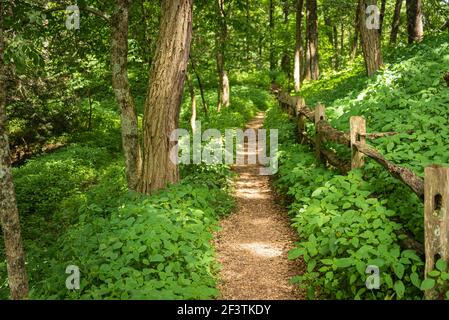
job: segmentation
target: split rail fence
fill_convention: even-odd
[[[274,93],[282,108],[288,112],[289,116],[294,118],[297,126],[298,140],[301,144],[308,144],[314,147],[317,161],[321,163],[325,162],[338,169],[345,174],[351,170],[363,167],[365,162],[365,157],[371,158],[383,167],[394,177],[410,188],[424,203],[424,225],[425,237],[424,246],[413,238],[410,234],[404,231],[400,232],[407,237],[401,244],[405,248],[413,249],[425,258],[425,275],[434,269],[437,256],[449,263],[449,168],[434,165],[425,168],[424,180],[411,170],[400,166],[388,160],[378,151],[373,147],[367,144],[367,140],[398,134],[396,132],[376,133],[366,133],[366,120],[359,116],[350,117],[350,132],[346,133],[335,129],[326,119],[326,110],[323,104],[318,103],[314,109],[307,106],[303,98],[294,96],[280,89],[272,88]],[[324,147],[326,141],[342,145],[351,149],[351,162],[341,159],[335,152]],[[313,122],[315,130],[315,135],[312,139],[306,134],[306,121]],[[441,296],[436,288],[426,291],[426,297],[431,300]]]

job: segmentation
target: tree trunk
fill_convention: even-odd
[[[302,15],[303,10],[304,0],[296,0],[296,34],[295,41],[296,39],[295,50],[294,73],[294,82],[295,92],[299,92],[301,85],[301,63],[303,47],[302,44],[302,21],[303,13]]]
[[[188,85],[191,101],[191,105],[192,113],[190,121],[192,132],[195,132],[196,130],[196,118],[197,114],[196,109],[196,100],[195,89],[192,81],[188,74],[186,74],[186,80]]]
[[[308,46],[307,49],[309,56],[309,63],[308,67],[310,71],[310,80],[317,80],[319,76],[319,69],[318,46],[318,36],[317,13],[317,0],[306,0],[307,14],[307,42]]]
[[[357,51],[359,43],[359,31],[360,11],[360,7],[362,6],[362,2],[359,0],[356,11],[355,20],[354,35],[351,50],[350,56],[351,60],[354,60],[355,59],[357,55]]]
[[[275,51],[274,44],[274,11],[275,9],[274,0],[270,0],[269,5],[269,25],[270,53],[269,61],[270,63],[270,70],[272,71],[276,69],[276,61],[275,54],[274,49]]]
[[[250,32],[250,22],[251,14],[250,16],[251,7],[250,0],[246,0],[245,4],[246,18],[245,37],[245,45],[246,57],[246,61],[249,65],[251,59],[250,58],[250,52],[251,54],[250,47],[250,42],[249,40],[251,36],[249,30]]]
[[[390,45],[392,45],[396,44],[401,20],[401,12],[403,0],[396,0],[395,9],[392,24],[390,38]]]
[[[281,68],[285,75],[287,76],[288,82],[290,85],[291,67],[289,47],[287,44],[284,48],[284,52],[281,61]],[[283,7],[284,19],[284,24],[287,29],[289,22],[289,1],[284,1]],[[288,40],[285,42],[288,43]]]
[[[205,115],[206,119],[208,119],[209,115],[209,107],[205,98],[203,84],[200,76],[196,69],[195,63],[193,59],[190,56],[190,60],[193,73],[194,72],[197,79],[202,101],[203,108]]]
[[[138,188],[141,166],[141,148],[139,142],[137,114],[129,83],[128,76],[127,62],[128,56],[128,31],[130,0],[117,0],[115,9],[111,23],[111,36],[112,40],[111,47],[112,84],[121,114],[121,127],[122,143],[125,160],[125,168],[128,186],[129,189],[136,191]]]
[[[383,59],[381,49],[379,34],[378,30],[373,28],[371,29],[367,27],[367,22],[366,10],[367,6],[372,5],[377,5],[377,0],[358,0],[362,3],[359,7],[359,13],[360,17],[359,22],[359,31],[361,36],[362,48],[364,56],[366,69],[368,76],[372,76],[383,64]]]
[[[28,296],[28,280],[25,265],[25,255],[22,244],[19,215],[16,203],[16,199],[11,168],[11,162],[8,136],[6,128],[6,68],[3,61],[5,44],[3,29],[3,20],[6,9],[4,2],[0,2],[0,221],[4,239],[7,264],[8,280],[12,299],[26,299]]]
[[[406,0],[407,8],[408,32],[409,38],[408,36],[409,43],[418,42],[422,41],[424,36],[423,27],[422,7],[421,0]]]
[[[227,25],[226,14],[224,4],[224,0],[217,0],[218,12],[218,22],[219,28],[217,38],[217,69],[219,77],[218,102],[218,107],[217,109],[219,113],[222,107],[228,107],[230,103],[230,89],[229,82],[225,65],[226,46],[227,38]]]
[[[181,103],[192,35],[192,20],[193,0],[163,0],[161,7],[162,14],[156,52],[149,79],[149,87],[144,108],[143,132],[144,138],[143,164],[139,191],[149,194],[166,186],[171,183],[176,183],[180,180],[178,166],[170,160],[170,152],[177,142],[170,142],[170,135],[178,126],[180,105]]]

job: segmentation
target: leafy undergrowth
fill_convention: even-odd
[[[22,167],[14,169],[14,175],[27,259],[27,269],[30,279],[30,297],[36,299],[209,299],[217,295],[215,282],[218,269],[211,240],[213,231],[217,229],[219,217],[229,213],[234,204],[230,194],[231,171],[227,165],[189,165],[181,166],[182,181],[153,196],[145,196],[127,191],[125,178],[118,118],[116,113],[111,111],[111,105],[105,105],[97,110],[101,121],[92,132],[79,133],[72,136],[70,145],[51,154],[40,156],[28,161]],[[239,85],[234,87],[231,105],[219,115],[212,107],[207,121],[199,105],[198,117],[202,122],[202,129],[215,128],[220,130],[242,127],[258,110],[267,108],[266,97],[270,98],[265,90],[243,80]],[[68,275],[65,271],[68,265],[78,265],[81,275],[81,291],[68,291],[65,285]],[[4,253],[0,251],[0,298],[8,298],[8,291]],[[188,99],[184,101],[180,127],[188,128],[190,113]],[[209,90],[205,92],[209,102],[214,101],[215,92]]]
[[[314,154],[308,147],[294,143],[294,125],[279,108],[275,107],[268,111],[265,127],[279,128],[279,171],[274,183],[282,194],[288,195],[291,202],[290,213],[301,240],[289,254],[290,259],[303,258],[307,265],[307,270],[303,275],[295,277],[291,280],[307,290],[308,298],[355,299],[420,299],[424,296],[422,290],[430,286],[429,281],[423,282],[423,260],[412,250],[404,250],[399,245],[400,236],[396,233],[403,227],[393,220],[399,214],[387,206],[388,201],[379,197],[370,175],[359,170],[343,176],[334,171],[316,165]],[[380,267],[380,288],[376,290],[368,290],[366,286],[367,275],[366,270],[369,265]]]

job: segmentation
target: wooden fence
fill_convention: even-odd
[[[296,122],[299,143],[312,145],[316,154],[317,161],[321,163],[327,163],[335,167],[345,174],[350,170],[364,167],[365,157],[373,159],[390,173],[394,177],[410,188],[424,203],[424,223],[425,237],[424,246],[413,238],[410,233],[404,230],[399,233],[406,235],[406,239],[400,243],[404,248],[413,249],[425,258],[425,276],[435,268],[435,264],[437,257],[444,259],[449,265],[449,168],[434,165],[425,168],[424,180],[411,170],[400,166],[388,160],[378,151],[373,147],[367,144],[367,140],[398,134],[396,132],[376,133],[367,133],[365,118],[356,116],[350,118],[350,132],[346,133],[335,129],[326,119],[326,110],[324,105],[319,103],[313,110],[306,105],[303,98],[294,96],[274,87],[273,92],[280,104]],[[351,162],[341,159],[334,151],[327,149],[322,144],[327,141],[345,146],[351,149]],[[308,136],[306,130],[306,120],[314,123],[315,135],[313,139]],[[438,289],[426,290],[426,297],[430,299],[441,298]]]

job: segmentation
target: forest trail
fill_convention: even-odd
[[[303,295],[297,287],[289,283],[289,279],[294,275],[298,275],[303,268],[298,262],[288,260],[287,254],[294,246],[297,236],[292,228],[286,210],[275,203],[274,193],[272,189],[269,176],[259,175],[260,165],[234,165],[233,170],[239,175],[235,187],[236,208],[233,213],[221,222],[221,230],[216,234],[215,244],[219,261],[222,266],[219,288],[221,293],[220,299],[229,300],[295,300],[302,299]],[[254,119],[247,124],[247,128],[259,129],[263,126],[264,113],[259,113]],[[245,156],[249,153],[245,143]]]

